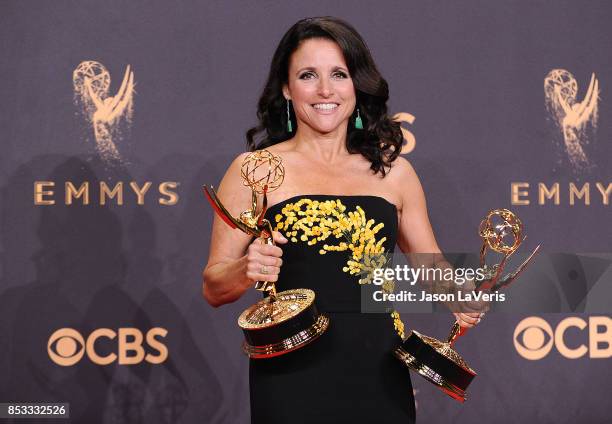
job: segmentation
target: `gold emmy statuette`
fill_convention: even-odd
[[[276,293],[275,283],[260,281],[255,283],[255,289],[266,292],[268,296],[245,310],[238,318],[238,324],[243,331],[245,338],[243,349],[250,358],[268,358],[281,355],[300,348],[315,340],[329,327],[329,317],[319,313],[315,303],[315,293],[309,289],[295,289]],[[212,187],[204,186],[204,193],[215,211],[230,227],[239,229],[248,234],[259,238],[267,244],[274,244],[271,223],[264,218],[267,208],[267,193],[276,189],[283,183],[284,173],[281,158],[264,149],[249,154],[242,163],[241,174],[245,185],[251,188],[252,194],[251,208],[241,213],[238,219],[233,217],[223,205]],[[257,195],[263,195],[261,211],[257,211]]]
[[[448,337],[444,342],[421,334],[413,329],[408,336],[394,352],[395,356],[407,366],[437,386],[451,397],[461,402],[465,401],[467,387],[477,374],[453,348],[456,340],[466,332],[467,328],[461,328],[458,322],[455,322]],[[527,259],[512,272],[500,278],[508,259],[518,248],[523,241],[523,224],[515,214],[507,209],[496,209],[489,212],[480,224],[479,233],[483,240],[483,244],[480,252],[480,267],[484,270],[485,279],[475,282],[477,290],[497,291],[513,282],[533,258],[539,249],[539,244]],[[491,266],[485,265],[485,257],[488,249],[504,255],[501,261]]]

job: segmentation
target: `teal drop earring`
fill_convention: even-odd
[[[287,99],[287,128],[288,132],[292,133],[292,123],[290,117],[290,112],[289,99]]]
[[[357,110],[357,116],[355,119],[355,128],[358,129],[363,129],[363,125],[361,117],[360,118],[359,107]]]

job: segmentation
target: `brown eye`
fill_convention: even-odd
[[[340,71],[336,72],[332,75],[336,78],[346,78],[349,76],[345,73]]]
[[[302,74],[301,74],[299,78],[302,79],[310,79],[314,77],[315,77],[315,75],[314,73],[309,71],[310,72],[306,72]]]

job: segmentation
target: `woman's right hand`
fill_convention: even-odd
[[[202,275],[202,292],[205,299],[211,306],[216,307],[233,302],[241,298],[248,290],[253,288],[255,281],[263,281],[276,282],[280,271],[282,251],[280,247],[266,244],[259,240],[254,241],[251,235],[231,228],[215,213],[212,230],[208,260]],[[244,210],[245,205],[252,204],[253,193],[249,188],[244,186],[241,174],[242,163],[249,153],[245,152],[237,157],[231,164],[218,187],[217,193],[218,197],[226,209],[237,216]],[[272,238],[280,245],[288,241],[279,233],[274,231]]]
[[[281,267],[283,262],[281,257],[283,253],[281,247],[265,243],[263,239],[257,237],[248,247],[246,253],[247,266],[246,267],[246,277],[253,284],[258,281],[277,282]],[[273,231],[273,239],[276,244],[284,244],[289,241],[278,231]]]

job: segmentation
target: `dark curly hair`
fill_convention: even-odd
[[[356,91],[356,106],[359,110],[364,129],[356,129],[354,125],[356,114],[356,110],[349,121],[346,144],[347,150],[351,153],[360,153],[371,162],[371,169],[375,174],[379,172],[385,177],[386,170],[401,152],[403,139],[399,123],[387,117],[388,84],[378,71],[367,45],[355,29],[345,21],[332,17],[316,17],[300,20],[289,29],[280,42],[273,56],[267,81],[258,103],[257,116],[260,123],[246,132],[247,148],[252,151],[265,148],[291,138],[294,133],[287,130],[286,123],[286,101],[282,92],[283,85],[287,83],[290,58],[302,41],[312,38],[326,38],[336,42],[342,51]],[[290,116],[297,129],[294,109],[290,106]]]

